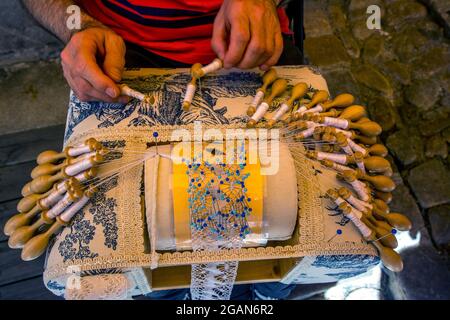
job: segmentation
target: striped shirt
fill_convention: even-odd
[[[198,62],[205,64],[213,60],[216,56],[211,47],[211,39],[214,20],[224,0],[116,0],[78,0],[80,4],[87,13],[113,30],[129,42],[136,44],[153,53],[172,60],[192,64]],[[278,12],[282,33],[289,33],[289,23],[284,9],[279,8]]]

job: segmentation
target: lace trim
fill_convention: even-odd
[[[65,299],[70,300],[122,300],[128,298],[129,281],[125,275],[121,274],[103,274],[101,275],[81,277],[79,282],[79,286],[74,286],[74,288],[66,287],[65,294]]]
[[[256,260],[323,255],[378,255],[374,247],[367,244],[357,243],[330,243],[324,242],[323,217],[320,213],[310,214],[322,206],[318,197],[320,193],[317,179],[308,166],[308,161],[302,157],[295,162],[299,189],[299,227],[293,239],[297,244],[284,246],[232,249],[222,250],[216,253],[208,252],[174,252],[158,253],[158,265],[162,267],[166,266],[223,261],[243,261]],[[44,271],[44,278],[49,280],[66,276],[67,266],[78,265],[82,271],[95,270],[111,268],[138,268],[151,266],[151,255],[144,253],[143,233],[144,229],[139,197],[142,166],[135,170],[131,170],[126,174],[128,183],[120,183],[122,194],[129,193],[129,188],[133,186],[134,194],[134,200],[120,198],[117,216],[120,223],[120,246],[118,252],[106,257],[102,257],[72,261],[50,266]],[[126,149],[138,149],[145,150],[147,141],[153,143],[154,139],[147,128],[130,128],[128,129],[118,129],[113,132],[106,132],[96,129],[85,132],[68,140],[67,145],[78,144],[91,137],[101,140],[112,139],[127,139],[127,148],[123,151],[126,157]],[[159,133],[157,142],[169,142],[173,131],[177,129],[184,129],[192,131],[194,125],[185,125],[183,126],[160,126],[153,129]],[[241,123],[234,125],[217,125],[203,126],[202,130],[213,129],[230,129],[245,128]],[[135,212],[140,214],[129,214]]]

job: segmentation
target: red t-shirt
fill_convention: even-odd
[[[80,5],[93,17],[112,29],[127,41],[138,45],[156,54],[173,60],[191,64],[198,62],[205,64],[213,60],[215,55],[211,48],[211,39],[214,19],[224,0],[104,0],[79,0]],[[289,33],[289,22],[284,9],[280,8],[278,11],[282,33]]]

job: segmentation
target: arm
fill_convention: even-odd
[[[68,20],[67,8],[72,5],[76,5],[76,1],[70,0],[48,0],[44,1],[40,0],[22,0],[22,2],[27,9],[38,22],[45,28],[56,36],[65,43],[68,43],[73,34],[80,30],[71,30],[67,28],[67,18]],[[101,23],[90,16],[81,9],[81,29],[83,30],[92,27],[105,27]]]
[[[67,26],[67,20],[70,16],[67,12],[68,7],[77,3],[72,0],[22,0],[24,5],[40,24],[61,39],[66,45],[61,54],[61,61],[65,77],[70,86],[81,101],[127,102],[127,98],[120,96],[120,90],[116,83],[120,81],[125,63],[125,44],[122,38],[113,31],[81,10],[81,30],[70,30]]]

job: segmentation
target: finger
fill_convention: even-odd
[[[103,66],[103,70],[107,76],[116,82],[119,82],[122,78],[123,71],[125,66],[125,58],[126,48],[124,43],[122,39],[118,36],[106,36],[105,43],[105,56]]]
[[[251,28],[251,41],[247,47],[243,58],[238,65],[239,68],[246,69],[255,67],[260,65],[270,57],[267,52],[266,47],[266,35],[265,28],[261,26],[261,21],[257,22],[251,22],[250,26]]]
[[[227,50],[227,34],[225,22],[223,17],[219,12],[219,14],[215,20],[213,28],[213,33],[211,43],[212,49],[221,60],[224,60],[225,54]]]
[[[281,33],[282,32],[277,32],[275,38],[275,43],[274,52],[272,56],[266,61],[261,66],[261,70],[265,71],[276,64],[278,61],[283,51],[283,39]]]
[[[79,95],[88,99],[90,99],[86,101],[101,101],[109,103],[116,103],[118,102],[125,103],[129,102],[128,97],[120,96],[116,98],[112,98],[108,95],[101,91],[96,90],[94,86],[82,77],[78,77],[74,78],[72,75],[72,80],[76,89],[76,91]]]
[[[237,65],[241,61],[247,46],[250,39],[250,31],[249,20],[241,18],[239,19],[235,19],[231,24],[231,30],[229,46],[224,59],[224,64],[225,68],[230,68]]]
[[[78,76],[83,78],[87,81],[98,91],[106,94],[111,98],[116,98],[120,95],[120,91],[118,87],[114,81],[109,77],[105,75],[98,65],[95,58],[95,54],[86,49],[82,49],[78,56],[77,63],[73,70],[73,73]]]

